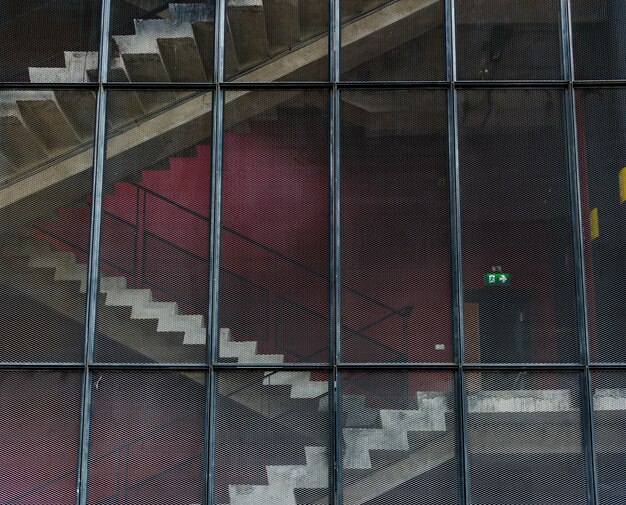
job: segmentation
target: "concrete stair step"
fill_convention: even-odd
[[[193,37],[187,37],[183,38],[161,38],[157,39],[157,43],[162,60],[171,82],[207,82],[208,80],[203,62],[196,46],[196,43]]]
[[[80,136],[75,132],[73,127],[59,107],[54,98],[45,100],[23,99],[16,101],[21,117],[28,128],[36,135],[43,146],[50,152],[54,152],[65,151],[80,144]]]
[[[99,56],[97,52],[64,51],[65,67],[29,67],[29,73],[30,81],[38,83],[71,83],[94,82],[88,71],[98,70]]]
[[[266,19],[268,40],[271,47],[276,47],[281,49],[288,48],[299,42],[301,37],[300,28],[300,0],[264,0],[264,4]]]
[[[4,161],[2,171],[6,173],[12,173],[19,172],[47,159],[48,155],[43,145],[40,140],[24,123],[21,118],[17,113],[11,114],[3,113],[0,107],[0,153]]]
[[[230,505],[257,505],[262,504],[283,505],[296,505],[296,499],[294,493],[295,488],[328,488],[328,461],[325,447],[305,446],[306,465],[286,465],[266,466],[268,485],[229,485],[229,491]]]
[[[227,5],[228,24],[233,36],[233,44],[239,67],[248,68],[265,60],[270,56],[269,44],[266,26],[264,6],[262,0],[228,0]]]
[[[106,291],[107,296],[106,299],[106,305],[117,306],[132,306],[136,304],[143,304],[152,301],[152,292],[148,289],[130,289],[127,288],[123,289],[111,289]]]
[[[367,469],[372,467],[370,451],[376,450],[393,451],[409,451],[408,431],[446,432],[446,397],[433,393],[417,393],[419,407],[415,409],[381,409],[379,412],[381,428],[367,428],[343,427],[343,433],[345,448],[343,464],[345,469]]]
[[[135,305],[132,307],[131,318],[136,319],[157,319],[161,317],[174,315],[178,314],[178,304],[175,302],[164,302],[149,302],[143,305]]]

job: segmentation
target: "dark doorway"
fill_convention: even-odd
[[[478,290],[471,290],[465,294],[466,361],[486,363],[522,363],[532,361],[531,332],[531,298],[529,293],[516,291],[495,291],[490,288]]]

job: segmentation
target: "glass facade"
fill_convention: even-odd
[[[622,505],[626,499],[626,152],[626,4],[621,0],[31,0],[4,0],[0,32],[0,499],[5,504],[355,505],[426,504]]]

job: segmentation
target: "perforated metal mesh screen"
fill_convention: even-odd
[[[497,503],[552,504],[587,504],[585,462],[582,443],[580,385],[578,373],[538,372],[470,372],[466,374],[468,416],[467,423],[471,504]]]
[[[103,371],[93,373],[89,471],[89,503],[131,503],[144,504],[201,503],[203,494],[205,411],[205,379],[202,373],[124,371],[116,372]]]
[[[341,169],[342,337],[341,348],[343,361],[365,362],[450,361],[452,354],[450,299],[450,244],[448,162],[445,92],[428,90],[366,91],[346,90],[341,93]]]
[[[578,360],[577,318],[567,152],[562,92],[558,90],[499,89],[487,90],[473,89],[459,92],[459,152],[462,229],[466,361],[478,362],[565,362]]]
[[[80,68],[80,62],[93,61],[97,76],[97,58],[100,35],[101,0],[28,1],[14,0],[4,0],[2,5],[3,15],[2,30],[0,30],[0,45],[3,49],[0,59],[0,81],[46,83],[75,82],[88,82],[87,74]]]
[[[0,371],[0,499],[1,503],[55,505],[61,503],[75,503],[80,427],[82,372],[42,371]]]
[[[81,361],[84,347],[84,328],[89,231],[91,210],[86,199],[91,189],[95,109],[95,98],[91,91],[58,90],[9,90],[0,92],[0,184],[2,188],[0,219],[0,310],[3,323],[1,332],[3,344],[0,354],[0,361]],[[67,212],[67,207],[77,207],[74,213]]]
[[[225,121],[222,188],[219,325],[220,360],[247,362],[327,362],[329,358],[329,218],[328,95],[326,91],[272,91],[251,91],[244,95],[234,92],[225,92]]]
[[[624,451],[623,434],[626,427],[626,375],[621,371],[599,371],[592,374],[596,461],[600,502],[603,505],[617,505],[623,503],[626,495],[624,485],[626,470]]]
[[[109,60],[109,81],[126,82],[205,82],[213,80],[214,12],[214,0],[174,2],[154,0],[139,0],[131,2],[123,0],[113,0],[111,8],[111,54]]]
[[[345,505],[367,504],[378,505],[391,503],[404,504],[458,504],[460,490],[456,452],[456,403],[453,374],[445,372],[368,371],[368,372],[342,372],[339,405],[340,425],[342,429],[341,447],[343,460],[337,463],[342,465],[340,488]]]
[[[190,93],[163,91],[118,91],[109,94],[109,110],[130,112],[129,104],[145,105],[161,111],[157,119],[139,115],[131,127],[110,125],[108,135],[107,162],[104,169],[105,187],[102,205],[98,331],[95,344],[95,361],[116,362],[205,362],[208,302],[211,172],[211,93]],[[180,124],[183,116],[189,120]]]
[[[258,371],[225,371],[217,373],[216,392],[215,503],[259,504],[264,503],[306,503],[329,504],[329,475],[332,467],[329,440],[330,417],[328,407],[329,391],[328,372],[289,371]]]
[[[366,2],[362,0],[343,0],[340,4],[341,9],[342,29],[341,77],[345,80],[362,81],[407,80],[442,80],[446,78],[445,53],[445,15],[444,2],[439,0],[420,1],[416,0],[402,2],[400,7],[391,1],[381,0]],[[402,10],[402,17],[398,16],[398,10]]]
[[[226,0],[224,46],[224,73],[226,80],[240,80],[250,82],[263,82],[289,80],[318,81],[328,79],[328,51],[329,3],[323,0],[302,0],[295,2],[284,0]]]
[[[560,2],[556,0],[536,0],[521,2],[517,0],[455,0],[456,28],[457,74],[459,79],[486,80],[529,79],[562,79]]]
[[[586,268],[588,318],[590,331],[591,358],[595,361],[624,361],[626,357],[624,346],[618,343],[623,342],[624,330],[621,322],[626,314],[623,304],[626,274],[624,268],[626,213],[623,202],[626,197],[626,150],[625,146],[626,130],[624,123],[626,104],[626,91],[622,89],[579,90],[576,96],[577,114],[582,214],[583,218]]]
[[[626,16],[623,2],[619,0],[571,0],[571,12],[573,29],[574,71],[576,79],[626,79],[626,47],[623,41],[626,30]]]

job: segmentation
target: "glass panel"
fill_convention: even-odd
[[[328,372],[288,371],[266,372],[259,370],[246,372],[221,372],[217,374],[215,474],[215,503],[229,503],[243,505],[291,503],[329,504],[329,476],[332,467],[329,462]]]
[[[2,0],[2,28],[0,32],[0,45],[3,49],[0,53],[0,81],[50,83],[73,82],[88,82],[90,77],[85,70],[92,69],[97,81],[101,6],[101,0],[65,0],[61,1],[39,0]]]
[[[623,433],[626,427],[626,376],[623,371],[606,371],[593,373],[593,393],[596,463],[599,496],[601,505],[619,505],[624,504],[626,475],[626,450]]]
[[[105,183],[102,212],[100,299],[99,297],[95,356],[96,361],[149,362],[197,362],[206,360],[206,314],[208,310],[208,291],[211,172],[211,93],[182,93],[166,91],[120,91],[109,93],[108,111],[125,113],[130,124],[117,126],[113,118],[108,131],[107,158],[104,169]],[[150,104],[154,113],[143,116],[132,108]]]
[[[342,92],[341,112],[342,292],[342,360],[354,362],[443,362],[452,360],[450,296],[450,236],[446,92],[433,90],[347,91]]]
[[[210,0],[180,3],[160,0],[112,0],[110,30],[112,35],[108,77],[109,81],[134,82],[206,82],[213,80],[214,10],[214,1]]]
[[[571,13],[573,29],[573,41],[575,66],[574,70],[576,79],[626,79],[626,10],[623,0],[571,0]]]
[[[582,442],[579,383],[578,373],[521,372],[472,372],[467,374],[467,398],[468,418],[467,422],[471,504],[502,503],[515,503],[527,505],[564,504],[587,504],[585,460]]]
[[[446,80],[445,17],[445,5],[443,0],[428,1],[420,0],[342,0],[340,4],[342,21],[341,34],[342,43],[341,76],[344,80],[374,81],[393,80]]]
[[[5,504],[20,504],[57,505],[61,503],[75,503],[76,494],[82,386],[82,373],[66,372],[0,371],[0,501]]]
[[[626,350],[624,346],[626,309],[623,302],[626,295],[626,270],[624,262],[626,255],[626,167],[626,128],[625,123],[626,89],[594,89],[577,91],[579,165],[585,248],[588,320],[591,356],[594,361],[626,361]]]
[[[57,90],[11,91],[0,91],[0,302],[2,346],[0,361],[81,361],[83,350],[90,212],[87,199],[92,187],[92,169],[95,111],[95,97],[91,91]],[[67,212],[69,207],[78,207],[74,213]]]
[[[222,186],[222,214],[219,315],[221,360],[247,362],[326,362],[329,358],[329,242],[328,93],[324,91],[281,91],[226,92],[223,177]]]
[[[375,372],[344,372],[341,377],[340,413],[343,438],[341,442],[343,457],[342,486],[343,500],[346,505],[385,505],[389,504],[434,505],[459,503],[458,462],[456,456],[456,403],[453,374],[444,372],[430,372],[379,371]]]
[[[562,92],[558,90],[486,89],[482,90],[464,90],[459,93],[459,152],[463,245],[463,271],[466,362],[568,362],[578,361],[577,317],[568,175],[568,165]]]
[[[149,372],[94,372],[93,376],[89,471],[89,492],[88,503],[123,503],[146,504],[198,503],[202,501],[204,465],[205,386],[204,375],[199,373]]]
[[[489,80],[562,79],[562,73],[560,4],[558,0],[456,0],[456,31],[457,75],[460,80]]]
[[[226,0],[224,47],[224,75],[227,80],[251,82],[326,80],[328,76],[328,47],[329,1],[322,0]]]

